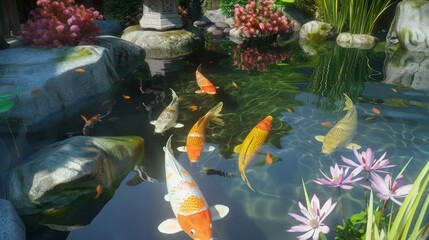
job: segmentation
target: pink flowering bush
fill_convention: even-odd
[[[248,37],[261,36],[276,35],[282,33],[288,33],[292,31],[295,25],[295,23],[288,21],[286,17],[279,11],[275,9],[274,2],[271,0],[249,0],[249,3],[244,7],[238,4],[235,5],[235,9],[234,20],[237,27],[241,27],[241,33]]]
[[[87,9],[82,5],[75,5],[73,0],[38,0],[37,3],[38,8],[30,12],[31,17],[26,23],[21,26],[21,40],[42,47],[60,47],[74,45],[92,44],[94,41],[96,36],[100,34],[100,29],[94,22],[95,19],[102,19],[102,15],[97,11],[92,8]]]
[[[290,55],[282,51],[274,51],[276,50],[268,51],[264,51],[259,49],[255,46],[243,47],[241,45],[237,45],[237,46],[233,51],[233,61],[234,59],[233,65],[239,68],[239,69],[249,71],[249,72],[254,70],[263,72],[268,70],[268,66],[271,64],[275,64],[276,62],[285,60],[290,59]]]

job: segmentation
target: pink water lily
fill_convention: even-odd
[[[377,192],[377,196],[381,199],[386,200],[390,199],[391,200],[399,205],[402,205],[402,203],[395,198],[405,198],[412,188],[412,184],[404,185],[403,179],[402,175],[398,176],[392,183],[392,177],[389,173],[384,178],[375,173],[371,173],[371,188]]]
[[[389,165],[390,161],[388,159],[384,159],[385,155],[386,157],[386,151],[379,159],[375,160],[375,156],[374,153],[370,147],[366,151],[362,151],[362,153],[358,153],[356,149],[353,149],[354,154],[356,158],[359,162],[357,163],[349,159],[342,156],[341,155],[342,160],[350,166],[365,170],[365,171],[370,172],[379,172],[388,173],[385,171],[381,169],[384,169],[393,167],[396,165]]]
[[[356,169],[349,174],[351,175],[347,176],[347,174],[349,169],[347,166],[345,169],[338,166],[338,164],[335,164],[334,167],[330,167],[331,176],[333,176],[331,178],[326,175],[321,171],[321,172],[325,178],[318,178],[314,180],[313,181],[321,185],[327,185],[331,187],[339,187],[343,189],[352,189],[353,187],[349,184],[353,183],[362,179],[364,177],[361,177],[353,179],[361,170],[362,169]]]
[[[300,210],[303,216],[293,213],[288,214],[300,222],[302,222],[299,225],[293,226],[286,231],[291,232],[307,232],[302,235],[297,236],[297,238],[303,240],[311,238],[314,240],[320,239],[319,238],[320,231],[321,232],[326,235],[329,231],[329,227],[323,223],[326,217],[332,212],[335,207],[337,203],[332,203],[331,197],[327,200],[321,209],[319,199],[314,194],[311,200],[310,209],[308,209],[301,204],[301,202],[298,202]]]

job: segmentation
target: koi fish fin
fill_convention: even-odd
[[[164,200],[167,202],[171,201],[170,200],[170,196],[171,195],[167,194],[164,196]]]
[[[221,115],[220,113],[223,107],[223,102],[220,102],[210,110],[209,111],[206,115],[208,119],[212,122],[213,122],[218,125],[222,126],[225,124],[223,120],[221,118],[220,119]]]
[[[347,145],[346,148],[351,150],[356,149],[357,150],[361,148],[361,146],[357,144],[353,143],[351,143]]]
[[[180,123],[175,123],[177,124],[173,127],[176,128],[180,128],[184,127],[184,125]]]
[[[181,146],[177,148],[178,151],[183,152],[187,152],[186,146]]]
[[[201,71],[200,70],[202,66],[202,63],[200,63],[197,68],[197,71]]]
[[[347,94],[343,93],[343,94],[345,97],[345,108],[344,106],[343,110],[348,110],[352,108],[353,107],[353,103],[352,101]]]
[[[211,213],[212,221],[216,221],[221,219],[225,217],[229,212],[229,208],[227,206],[218,204],[213,206],[212,206],[209,208]]]
[[[233,151],[236,153],[240,153],[242,145],[243,144],[238,144],[240,145],[235,146]]]
[[[322,142],[324,141],[325,137],[325,136],[318,135],[314,137],[317,141]]]
[[[247,178],[247,177],[244,172],[243,174],[241,174],[242,179],[246,182],[247,185],[254,193],[255,191],[251,185],[248,179]]]
[[[196,90],[195,93],[200,94],[204,93],[204,91],[202,90]]]
[[[207,152],[211,152],[215,150],[215,147],[211,146],[205,146],[203,150],[203,151]]]
[[[164,220],[158,227],[158,230],[162,233],[169,234],[173,234],[178,232],[183,231],[178,222],[177,219],[173,218],[172,218]]]
[[[215,89],[219,89],[219,86],[215,86]]]
[[[86,117],[82,115],[81,114],[81,118],[86,122],[88,121]]]
[[[155,125],[156,125],[157,121],[156,120],[152,120],[151,122],[150,120],[150,124]]]

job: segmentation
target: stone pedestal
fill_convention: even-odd
[[[147,29],[165,30],[177,28],[180,28],[184,25],[177,11],[177,4],[176,0],[144,0],[143,11],[143,15],[140,21],[140,26],[144,29],[149,28]]]

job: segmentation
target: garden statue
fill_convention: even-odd
[[[159,30],[165,30],[177,28],[180,28],[184,25],[177,11],[177,5],[176,0],[145,0],[143,4],[143,15],[140,21],[140,25],[143,29],[148,28]]]

